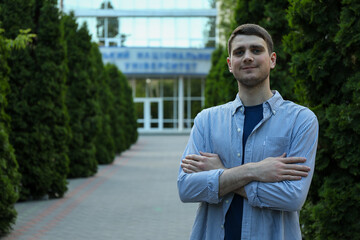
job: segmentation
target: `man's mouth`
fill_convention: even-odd
[[[257,68],[254,66],[245,66],[247,67],[242,67],[241,70],[249,70]]]

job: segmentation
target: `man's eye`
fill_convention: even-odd
[[[253,49],[253,53],[257,54],[261,53],[261,50],[259,49]]]
[[[233,54],[238,55],[242,55],[243,53],[243,51],[235,51],[235,53]]]

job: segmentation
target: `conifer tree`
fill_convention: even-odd
[[[109,77],[109,85],[111,90],[114,97],[114,104],[110,112],[112,135],[114,140],[116,153],[120,153],[127,149],[128,144],[126,143],[127,139],[126,138],[126,134],[125,130],[126,126],[125,118],[126,104],[124,97],[123,86],[121,79],[121,73],[115,65],[111,64],[106,64],[105,67],[107,73]]]
[[[14,146],[22,177],[20,193],[21,200],[32,198],[39,198],[45,195],[52,197],[61,197],[65,192],[67,188],[66,178],[68,170],[68,142],[69,138],[68,117],[65,105],[64,49],[62,45],[58,11],[55,0],[38,1],[4,0],[2,7],[4,19],[3,25],[12,39],[19,29],[33,28],[37,36],[36,41],[24,51],[13,51],[9,60],[9,65],[12,71],[9,79],[11,91],[8,97],[9,104],[7,110],[12,119],[11,126],[10,141]]]
[[[360,239],[359,212],[356,207],[360,200],[360,160],[360,150],[357,146],[360,140],[360,131],[358,120],[360,116],[359,103],[359,82],[360,72],[359,65],[360,51],[360,21],[359,15],[360,5],[359,1],[346,0],[340,1],[332,0],[327,2],[291,0],[288,15],[289,21],[292,31],[286,38],[286,46],[292,57],[291,70],[297,80],[297,91],[303,95],[302,102],[313,108],[319,120],[320,128],[318,150],[314,177],[305,208],[300,215],[305,239]]]
[[[7,42],[2,35],[2,29],[0,29],[0,54],[1,58],[0,71],[0,147],[1,145],[0,152],[0,238],[10,231],[11,226],[15,221],[17,214],[13,204],[17,201],[19,196],[18,191],[20,179],[20,175],[18,172],[18,165],[15,156],[13,147],[10,143],[8,134],[9,130],[9,124],[10,120],[8,115],[5,112],[5,108],[7,104],[6,97],[9,91],[8,77],[10,70],[7,64],[7,58],[10,50],[7,46]],[[0,7],[0,14],[1,12],[1,5]]]
[[[103,64],[101,54],[99,50],[99,46],[95,43],[92,43],[91,52],[91,75],[94,79],[95,85],[98,90],[99,100],[101,111],[101,125],[99,129],[99,133],[96,139],[96,158],[99,164],[107,164],[113,162],[115,157],[115,149],[114,140],[112,134],[110,113],[115,101],[114,97],[110,89],[109,82],[109,78]]]
[[[124,112],[125,124],[124,126],[126,143],[125,146],[126,149],[130,148],[131,145],[136,142],[138,137],[137,128],[137,121],[135,113],[135,108],[133,99],[132,94],[132,90],[125,75],[119,70],[118,71],[119,77],[121,84],[123,101],[125,110]]]
[[[91,38],[88,32],[86,25],[82,25],[79,30],[73,12],[70,16],[64,15],[62,21],[64,29],[64,38],[66,42],[68,72],[67,81],[68,89],[67,91],[66,102],[70,117],[70,126],[72,133],[72,137],[69,148],[70,168],[69,177],[86,177],[94,175],[97,171],[96,149],[95,142],[99,127],[99,114],[100,110],[99,106],[98,97],[95,91],[95,87],[90,76],[91,67],[91,61],[89,57],[91,54]]]

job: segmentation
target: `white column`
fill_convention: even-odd
[[[184,125],[184,85],[183,81],[184,81],[182,76],[179,77],[178,90],[178,131],[183,131]]]
[[[151,119],[150,106],[151,108],[149,99],[145,99],[144,104],[144,130],[150,130],[151,126]]]
[[[159,101],[158,112],[159,130],[163,130],[163,124],[164,126],[163,119],[164,119],[163,112],[163,100],[161,97]]]

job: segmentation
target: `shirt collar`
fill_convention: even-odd
[[[263,106],[268,106],[273,115],[275,115],[280,106],[283,102],[284,101],[282,97],[278,91],[275,90],[271,92],[273,92],[273,96],[265,102],[264,101]],[[243,112],[244,106],[239,96],[239,94],[236,94],[236,98],[235,99],[232,103],[232,109],[231,107],[232,113],[233,116],[239,109]]]

